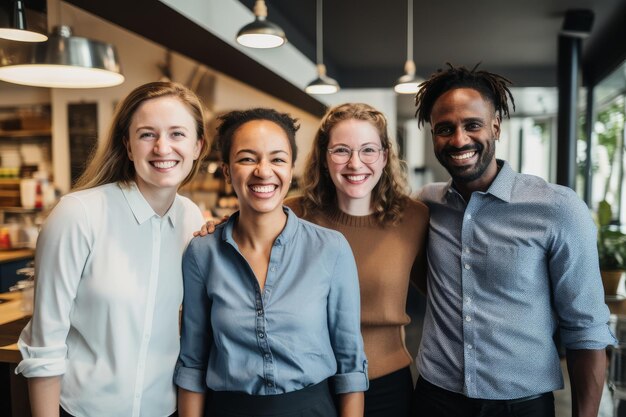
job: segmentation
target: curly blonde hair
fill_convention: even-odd
[[[303,194],[302,207],[304,216],[311,212],[332,209],[337,207],[337,200],[336,189],[328,172],[326,158],[329,140],[333,128],[342,121],[351,120],[361,120],[371,123],[378,132],[383,149],[387,152],[387,161],[380,178],[372,192],[372,204],[377,221],[381,225],[395,224],[401,219],[408,195],[406,173],[402,168],[402,164],[388,135],[387,120],[383,114],[371,106],[361,103],[346,103],[331,108],[324,117],[314,139],[313,148],[307,159],[303,179]]]

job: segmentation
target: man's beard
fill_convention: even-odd
[[[477,143],[459,148],[447,146],[442,150],[436,153],[436,156],[441,165],[447,170],[455,183],[469,183],[481,178],[489,166],[495,155],[495,138],[490,141],[490,145],[485,152],[485,146],[479,143]],[[457,166],[449,163],[450,158],[449,154],[463,152],[465,151],[477,151],[478,159],[475,164],[466,166]]]

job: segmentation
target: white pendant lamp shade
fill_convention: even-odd
[[[413,60],[405,62],[405,74],[398,79],[394,87],[394,92],[401,94],[416,94],[419,88],[420,79],[419,81],[415,75],[415,64]]]
[[[420,81],[415,77],[416,67],[413,58],[413,0],[407,0],[407,59],[404,68],[405,74],[398,79],[394,87],[394,92],[401,94],[416,94],[419,88]]]
[[[0,27],[0,38],[16,41],[27,42],[42,42],[47,40],[49,38],[45,35],[36,31],[28,30],[27,26],[23,1],[19,0],[15,0],[13,3],[14,7],[13,14],[13,20],[10,27]]]
[[[124,80],[119,63],[118,57],[114,46],[106,43],[71,35],[71,29],[67,26],[58,26],[46,42],[38,44],[20,44],[5,48],[0,54],[0,80],[23,85],[56,88],[90,88],[109,87],[121,84]]]
[[[339,85],[336,80],[331,78],[326,75],[326,67],[322,64],[318,64],[317,67],[318,77],[308,84],[305,90],[306,93],[314,95],[332,94],[337,93],[340,89]]]
[[[277,25],[267,20],[267,9],[264,0],[257,0],[254,7],[255,20],[242,28],[238,33],[236,39],[238,43],[246,47],[264,49],[279,47],[287,41],[284,31]]]
[[[326,75],[326,68],[323,62],[323,28],[322,19],[323,15],[322,4],[322,0],[317,0],[316,17],[316,38],[317,72],[317,77],[305,87],[305,92],[312,95],[325,94],[332,94],[337,93],[340,89],[338,82]]]

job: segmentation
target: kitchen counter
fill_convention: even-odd
[[[0,251],[0,263],[4,263],[34,258],[35,252],[33,249],[17,249],[13,250]]]
[[[15,375],[15,369],[21,358],[17,345],[20,332],[31,317],[21,310],[21,292],[13,292],[11,293],[0,293],[0,337],[0,415],[15,417],[31,417],[29,404],[27,382],[23,375]]]
[[[19,292],[5,293],[0,294],[0,298],[3,302],[0,303],[0,362],[12,363],[16,364],[22,359],[16,345],[20,332],[31,317],[21,310],[21,292]]]

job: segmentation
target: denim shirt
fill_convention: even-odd
[[[360,329],[360,298],[356,265],[349,245],[341,234],[299,219],[289,208],[283,207],[288,216],[286,225],[272,246],[265,285],[262,291],[252,270],[233,239],[233,228],[239,213],[233,216],[213,234],[193,239],[183,257],[184,291],[181,350],[175,374],[175,384],[190,391],[201,392],[208,387],[216,391],[234,391],[257,395],[271,395],[295,391],[330,378],[336,393],[360,392],[368,389],[367,366]]]
[[[445,389],[475,398],[492,399],[514,399],[563,388],[559,357],[553,338],[556,331],[560,331],[561,341],[567,349],[601,349],[616,342],[607,325],[609,317],[599,273],[595,226],[586,206],[571,189],[548,183],[537,177],[515,173],[506,162],[498,161],[502,169],[486,192],[473,192],[468,204],[449,182],[429,185],[418,196],[431,208],[428,251],[428,300],[422,340],[418,356],[420,374],[428,381]]]

